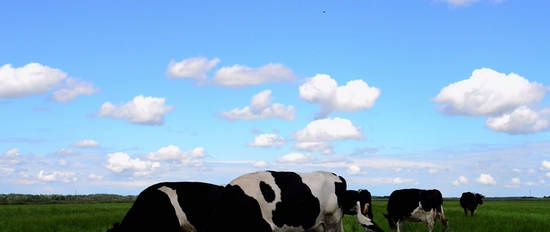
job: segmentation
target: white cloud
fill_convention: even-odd
[[[2,154],[2,158],[14,159],[18,157],[19,155],[19,149],[17,148],[13,148],[8,150]]]
[[[175,62],[174,60],[170,61],[166,73],[167,76],[177,78],[188,78],[198,80],[206,80],[206,73],[213,68],[218,64],[220,60],[216,58],[209,60],[203,57],[194,57],[192,58],[185,59],[179,62]]]
[[[481,174],[476,180],[478,183],[488,185],[494,185],[496,184],[496,180],[489,174]]]
[[[99,142],[98,142],[94,140],[87,139],[85,140],[78,141],[73,144],[74,147],[85,148],[91,148],[98,147],[100,146]]]
[[[31,63],[19,68],[14,68],[9,64],[3,65],[0,69],[0,98],[10,98],[23,97],[28,95],[45,93],[51,90],[63,80],[67,77],[67,74],[60,70],[36,63]]]
[[[544,160],[541,162],[541,170],[550,170],[550,161]]]
[[[284,138],[279,136],[275,134],[261,134],[255,137],[253,142],[249,144],[249,146],[256,147],[269,147],[280,146],[284,144],[285,140]]]
[[[133,176],[144,176],[148,175],[153,172],[156,168],[160,167],[160,162],[144,161],[139,158],[131,159],[129,155],[125,153],[121,152],[112,153],[108,154],[107,164],[104,166],[108,169],[116,173],[120,173],[126,170],[133,171]]]
[[[192,165],[194,166],[201,165],[201,159],[205,157],[206,153],[205,149],[201,147],[197,147],[192,150],[188,151],[183,151],[178,147],[174,145],[168,145],[168,146],[160,148],[158,151],[149,153],[150,154],[146,157],[150,160],[159,161],[166,161],[175,160],[180,162],[185,165]]]
[[[550,109],[546,109],[541,111],[537,111],[533,110],[526,106],[522,106],[509,113],[505,113],[502,115],[495,117],[489,117],[486,122],[486,125],[490,128],[494,130],[508,133],[513,134],[524,134],[533,133],[550,129]]]
[[[323,74],[318,74],[313,77],[308,79],[307,82],[299,87],[299,93],[301,98],[309,102],[318,103],[321,107],[322,112],[320,116],[324,117],[335,111],[345,111],[350,112],[368,109],[374,105],[381,92],[377,87],[370,87],[367,83],[362,80],[355,80],[347,82],[345,86],[338,86],[336,80],[332,79],[329,75]]]
[[[265,161],[257,161],[253,163],[253,165],[252,163],[253,167],[260,168],[264,168],[268,166],[269,164]]]
[[[468,179],[464,176],[459,176],[458,179],[453,181],[452,184],[456,186],[462,185],[464,184],[468,184]]]
[[[333,151],[333,147],[330,143],[326,142],[319,142],[317,141],[313,142],[309,142],[297,141],[295,145],[294,144],[294,149],[305,151],[311,151],[320,152],[326,154],[331,154]]]
[[[98,114],[101,117],[109,117],[126,119],[133,123],[139,124],[160,125],[164,123],[164,116],[173,109],[173,107],[165,105],[165,98],[147,97],[140,95],[135,97],[132,101],[126,103],[118,107],[109,102],[104,103],[101,107]]]
[[[250,106],[245,107],[240,109],[236,108],[230,111],[220,113],[220,116],[230,120],[235,120],[239,119],[246,120],[262,119],[266,118],[273,117],[279,118],[287,120],[294,120],[295,110],[293,106],[285,106],[281,104],[271,102],[271,90],[265,90],[257,94],[252,97]]]
[[[80,81],[74,78],[68,78],[65,82],[64,86],[60,89],[56,91],[52,94],[52,100],[60,102],[66,102],[71,100],[81,95],[91,95],[98,91],[98,89],[94,88],[92,84],[84,81]]]
[[[442,89],[433,101],[439,104],[439,108],[443,113],[474,116],[490,116],[499,115],[513,110],[519,107],[537,102],[543,99],[545,92],[544,86],[535,82],[530,82],[520,75],[513,73],[507,75],[488,68],[483,68],[474,70],[470,78],[449,85]]]
[[[467,6],[471,5],[480,1],[481,0],[438,0],[441,1],[445,2],[448,4],[454,6]],[[497,3],[495,4],[501,3],[505,0],[490,0],[490,2]]]
[[[226,86],[243,86],[256,85],[273,82],[288,81],[292,80],[294,76],[291,70],[283,65],[270,63],[264,66],[257,68],[252,68],[240,65],[236,65],[229,67],[223,67],[218,70],[212,80],[216,84]]]
[[[277,158],[277,161],[281,163],[305,163],[310,162],[314,160],[314,157],[310,154],[294,153],[290,153],[288,154],[287,154]]]
[[[17,148],[13,148],[8,150],[1,155],[0,156],[0,165],[7,165],[9,166],[14,165],[20,163],[19,156],[19,149]],[[9,170],[11,170],[13,171],[10,167]]]
[[[331,141],[345,139],[358,139],[362,138],[362,136],[359,128],[352,124],[351,120],[336,117],[336,118],[321,119],[315,120],[311,122],[303,129],[295,133],[296,140],[300,142],[308,142]]]
[[[349,165],[347,169],[347,173],[350,175],[357,175],[362,173],[361,170],[361,168],[357,165]]]
[[[56,182],[58,181],[66,183],[75,182],[78,180],[75,173],[73,172],[69,172],[57,171],[49,172],[42,170],[40,170],[37,176],[38,179],[42,181],[49,182]]]

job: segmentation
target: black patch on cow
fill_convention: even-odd
[[[151,186],[142,191],[138,196],[136,200],[123,219],[121,223],[112,230],[113,231],[181,231],[175,211],[167,195],[164,193],[158,190],[159,187],[166,186],[166,183],[160,183]]]
[[[206,219],[211,221],[210,222],[207,229],[202,231],[214,232],[223,231],[244,231],[267,232],[271,232],[272,230],[269,224],[263,219],[260,206],[257,200],[245,194],[241,187],[237,185],[227,185],[218,205],[216,205],[214,212]]]
[[[265,181],[260,181],[259,186],[262,194],[265,200],[265,201],[270,203],[274,201],[275,199],[275,193],[271,186],[264,182]]]
[[[278,202],[274,211],[272,220],[274,224],[281,228],[284,225],[296,227],[301,227],[307,230],[313,226],[320,212],[320,205],[319,201],[312,193],[310,188],[305,184],[303,182],[301,178],[298,174],[291,172],[280,172],[270,171],[270,172],[274,178],[275,182],[281,191],[281,202]]]

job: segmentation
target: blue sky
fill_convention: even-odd
[[[547,26],[549,3],[544,1],[481,0],[426,0],[422,1],[280,1],[271,2],[220,1],[93,1],[5,2],[0,19],[4,23],[0,40],[0,193],[103,193],[136,194],[147,185],[161,181],[201,181],[223,184],[244,173],[265,169],[300,171],[327,170],[345,176],[351,189],[366,188],[376,195],[387,195],[399,188],[438,188],[447,196],[458,196],[465,191],[477,191],[489,196],[550,195],[550,79],[548,73],[550,30]]]

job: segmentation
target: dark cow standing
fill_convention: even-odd
[[[342,219],[343,213],[356,215],[362,226],[368,231],[382,231],[373,223],[372,218],[365,217],[360,212],[365,210],[370,211],[370,199],[359,199],[368,192],[346,190],[346,183],[344,179],[332,173],[318,172],[301,174],[290,172],[278,172],[268,171],[247,174],[239,177],[226,186],[219,186],[205,183],[193,182],[172,182],[156,184],[145,189],[139,196],[120,224],[116,224],[109,232],[159,231],[187,232],[194,231],[204,232],[217,231],[253,231],[258,232],[267,231],[342,231]]]
[[[385,215],[389,222],[390,228],[395,229],[399,232],[400,230],[400,225],[405,221],[421,221],[427,224],[430,232],[433,231],[435,220],[439,218],[447,230],[448,226],[448,221],[444,215],[442,195],[439,190],[403,189],[393,191],[390,196],[387,207],[388,214]]]
[[[467,192],[463,192],[460,199],[460,204],[463,209],[466,216],[468,215],[468,211],[470,211],[471,215],[472,216],[473,216],[475,211],[476,211],[478,205],[482,205],[484,196],[478,193]]]

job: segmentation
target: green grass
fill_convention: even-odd
[[[0,205],[0,231],[5,232],[31,232],[35,231],[48,232],[91,232],[106,231],[113,223],[122,219],[126,212],[131,207],[131,203],[87,203],[83,204],[39,204],[17,205]]]
[[[102,232],[111,227],[112,223],[120,221],[131,206],[131,203],[86,203],[82,204],[40,204],[18,205],[0,205],[0,232],[31,232],[35,231],[46,232],[72,232],[76,231],[81,232]],[[478,208],[478,213],[473,217],[465,216],[457,200],[445,200],[444,204],[445,212],[450,224],[450,231],[458,232],[462,231],[475,232],[494,231],[548,231],[550,227],[550,199],[530,199],[528,200],[488,200]],[[387,222],[383,216],[387,202],[383,200],[373,200],[374,221],[386,231],[390,231]],[[364,230],[358,225],[355,217],[348,216],[344,217],[344,228],[346,232],[354,231],[359,232]],[[409,222],[403,226],[403,231],[427,231],[427,227],[423,223]],[[444,231],[441,222],[437,221],[435,231]]]

